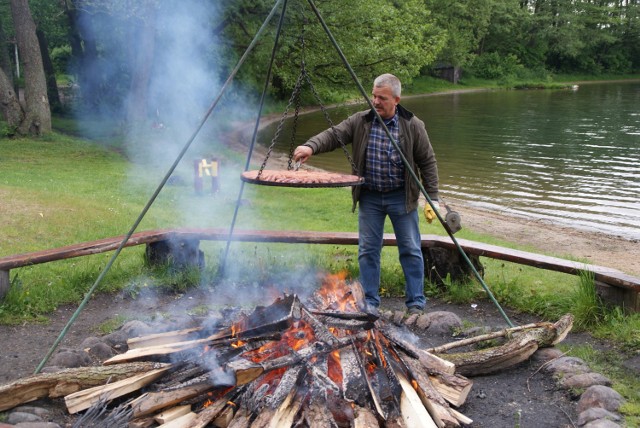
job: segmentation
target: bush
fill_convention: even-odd
[[[65,46],[57,47],[53,48],[50,55],[54,68],[58,73],[66,73],[68,70],[68,65],[72,54],[70,46],[66,45]]]
[[[503,80],[516,77],[525,69],[516,56],[511,54],[506,56],[502,56],[496,52],[491,52],[476,57],[470,65],[469,70],[475,77],[496,80]]]

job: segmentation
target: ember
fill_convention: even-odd
[[[104,380],[90,384],[74,383],[67,380],[41,390],[50,397],[63,396],[70,414],[86,411],[76,426],[82,426],[82,420],[110,413],[108,426],[149,427],[156,426],[189,427],[215,426],[220,427],[453,427],[470,424],[471,420],[453,408],[464,404],[473,382],[456,372],[456,364],[407,343],[397,327],[364,311],[364,296],[359,283],[348,284],[343,276],[336,275],[323,278],[321,287],[304,303],[295,295],[282,295],[267,307],[258,307],[232,324],[212,332],[202,327],[130,339],[128,351],[104,362],[104,366],[92,368],[94,374]],[[34,399],[34,387],[25,381],[5,395],[0,389],[0,410]],[[570,318],[562,329],[548,323],[539,327],[547,341],[560,341],[570,326]],[[538,346],[537,337],[521,327],[528,335],[520,336],[517,348],[528,352]],[[505,356],[514,361],[522,361],[522,352],[514,355],[514,347],[509,347],[509,354],[501,353],[498,366],[506,367]],[[497,364],[486,359],[479,368]],[[132,392],[140,390],[145,391],[132,398]]]

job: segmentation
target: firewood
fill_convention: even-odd
[[[242,385],[252,381],[265,372],[279,368],[287,367],[298,363],[302,361],[315,356],[329,353],[333,351],[350,345],[354,340],[361,341],[366,340],[366,333],[358,333],[357,335],[338,338],[332,346],[326,345],[319,347],[313,345],[299,350],[287,355],[260,363],[256,363],[243,359],[237,359],[226,364],[226,369],[236,375],[236,385]]]
[[[473,420],[461,413],[455,409],[449,409],[452,413],[461,424],[466,425],[471,425],[473,422]]]
[[[317,428],[333,428],[337,426],[332,414],[327,407],[325,403],[321,403],[317,400],[312,400],[303,411],[303,419],[307,426]],[[374,425],[367,426],[373,428]]]
[[[460,427],[457,419],[452,413],[447,403],[432,384],[428,375],[422,366],[418,361],[402,355],[400,357],[405,365],[416,384],[414,389],[417,393],[421,401],[438,427]]]
[[[169,369],[169,364],[163,367],[112,383],[87,389],[65,396],[65,402],[69,413],[73,414],[88,408],[99,400],[111,400],[139,389],[154,381],[165,374]]]
[[[191,412],[191,405],[183,405],[181,406],[177,406],[170,409],[166,410],[159,414],[154,417],[155,421],[159,424],[163,424],[171,421],[179,417]]]
[[[416,428],[437,428],[438,426],[431,417],[425,408],[420,398],[415,390],[405,376],[400,372],[397,374],[402,390],[400,403],[401,413],[407,427]]]
[[[380,426],[378,421],[374,413],[369,409],[358,406],[355,407],[354,412],[356,416],[353,422],[353,428],[377,428]]]
[[[183,387],[173,390],[167,390],[156,392],[149,392],[142,395],[133,400],[131,404],[134,417],[139,417],[148,415],[186,400],[202,394],[212,389],[211,383],[206,382]]]
[[[159,428],[191,428],[193,422],[197,416],[195,412],[190,412],[175,419],[159,426]]]
[[[13,382],[0,386],[0,411],[8,410],[21,404],[47,397],[52,398],[60,397],[94,386],[103,385],[108,381],[116,381],[127,378],[140,373],[145,373],[157,368],[163,367],[165,365],[151,362],[138,362],[109,367],[85,367],[65,369],[51,373],[41,373],[17,380]]]
[[[205,408],[199,412],[192,422],[190,426],[192,428],[203,428],[210,424],[209,423],[215,419],[220,416],[227,406],[229,406],[228,402],[232,395],[227,394]]]
[[[451,404],[457,407],[461,406],[465,402],[468,395],[471,390],[473,383],[470,379],[458,374],[449,374],[427,370],[429,373],[428,377],[434,387],[443,398]]]
[[[267,427],[272,428],[287,428],[293,426],[296,414],[298,413],[302,405],[302,398],[298,393],[297,388],[293,388],[287,397],[274,414]]]
[[[438,356],[418,348],[402,338],[401,333],[397,328],[389,324],[380,325],[380,329],[388,339],[401,349],[402,351],[411,356],[418,359],[426,367],[445,373],[453,374],[456,370],[455,364],[441,356]]]
[[[131,338],[126,341],[129,349],[145,348],[146,347],[163,345],[177,342],[181,342],[189,340],[193,340],[193,336],[198,332],[203,330],[203,327],[194,327],[194,328],[151,334],[143,336]]]
[[[235,414],[233,418],[229,424],[227,428],[249,428],[249,426],[251,415],[249,411],[245,407],[241,407]]]

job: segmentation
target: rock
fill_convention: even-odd
[[[85,339],[82,342],[79,347],[81,349],[85,350],[92,347],[99,343],[103,343],[102,340],[97,337],[94,336],[90,336]]]
[[[617,414],[610,412],[603,408],[598,407],[594,407],[586,410],[580,413],[578,419],[578,426],[582,426],[590,422],[602,419],[607,419],[613,421],[620,421],[621,417]]]
[[[531,357],[531,362],[543,364],[556,359],[563,357],[563,352],[558,349],[553,347],[543,348],[537,350]]]
[[[99,360],[104,360],[108,359],[112,357],[116,354],[113,349],[113,348],[106,344],[107,343],[100,342],[89,348],[89,354]]]
[[[18,412],[22,412],[31,413],[39,416],[43,418],[47,418],[51,413],[49,410],[41,407],[33,406],[20,406],[15,408],[14,407],[13,411]]]
[[[415,324],[416,321],[420,315],[418,314],[411,314],[404,322],[404,324],[409,327]]]
[[[392,322],[397,325],[401,325],[404,318],[405,312],[403,311],[395,311],[394,315],[393,316]]]
[[[426,314],[429,320],[429,324],[428,328],[429,332],[437,334],[450,334],[454,328],[462,327],[462,322],[459,316],[453,312],[443,311],[436,311],[434,312],[430,312]]]
[[[590,408],[597,407],[603,408],[611,412],[616,412],[623,403],[625,399],[617,392],[609,387],[601,385],[595,385],[588,388],[581,396],[578,402],[577,407],[578,414]]]
[[[86,352],[77,350],[73,350],[67,349],[68,350],[63,350],[54,355],[49,362],[49,366],[58,366],[67,368],[71,368],[82,367],[91,365],[91,360],[89,356]]]
[[[565,376],[588,373],[591,371],[587,364],[582,359],[574,357],[561,357],[545,366],[543,370],[558,376]]]
[[[612,384],[611,380],[603,375],[598,373],[585,373],[583,374],[573,375],[562,378],[559,382],[559,386],[564,389],[585,389],[589,387],[594,385],[598,385],[611,386]]]
[[[133,320],[125,323],[120,329],[128,338],[137,337],[146,335],[150,334],[154,332],[150,326],[144,322],[139,320]]]
[[[16,424],[26,422],[44,422],[44,420],[39,416],[32,413],[23,412],[19,411],[13,411],[7,416],[6,423],[15,425]]]
[[[431,321],[429,316],[426,314],[424,314],[419,316],[415,323],[416,327],[420,329],[425,330],[429,327]]]
[[[123,352],[128,349],[127,342],[128,336],[122,331],[119,330],[109,334],[102,337],[102,341],[107,344],[114,348],[119,352]]]
[[[583,426],[583,428],[621,428],[619,427],[621,426],[616,423],[606,419],[599,419],[601,420],[597,420],[590,422]]]

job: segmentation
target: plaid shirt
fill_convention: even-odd
[[[404,186],[404,182],[405,168],[401,157],[388,137],[377,118],[372,123],[366,154],[365,177],[365,186],[370,189],[382,192],[386,192],[398,189]],[[397,113],[385,123],[395,141],[399,143],[399,133],[398,114]]]

